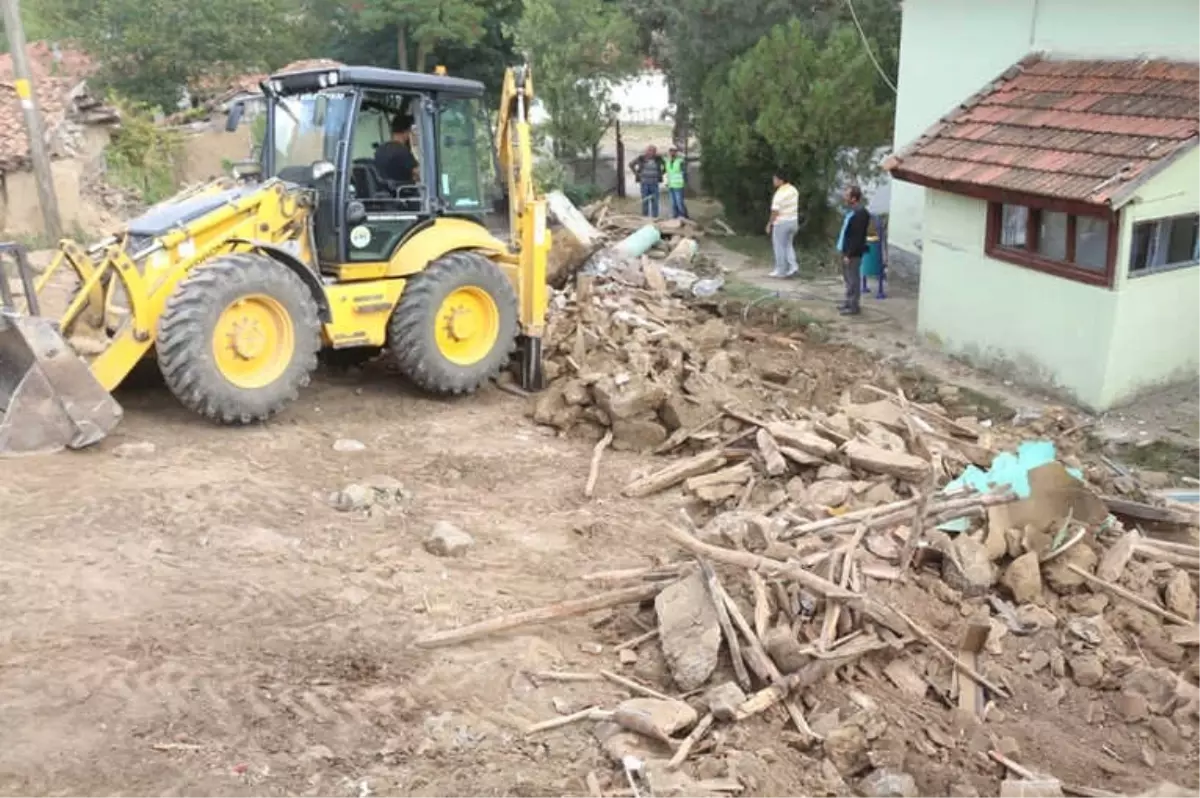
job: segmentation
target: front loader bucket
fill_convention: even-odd
[[[18,312],[4,264],[0,261],[0,456],[48,452],[91,445],[102,439],[122,418],[123,410],[94,377],[87,363],[66,344],[54,321],[38,316],[38,302],[24,248],[10,244],[0,244],[0,254],[13,256],[22,285],[29,315]]]

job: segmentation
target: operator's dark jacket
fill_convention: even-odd
[[[870,223],[870,213],[861,205],[852,212],[842,244],[842,255],[851,258],[860,258],[867,252],[868,247],[867,240]]]

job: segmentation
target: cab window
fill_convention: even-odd
[[[476,99],[445,99],[439,106],[438,122],[440,195],[453,213],[477,214],[484,211],[482,184],[482,167],[487,161],[487,129],[481,131],[478,126],[479,104]]]

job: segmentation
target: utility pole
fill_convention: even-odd
[[[20,15],[19,0],[0,0],[3,14],[3,21],[13,64],[15,89],[23,112],[30,152],[46,234],[56,242],[63,234],[49,157],[46,147],[42,122],[36,102],[23,27]]]

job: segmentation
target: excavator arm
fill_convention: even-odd
[[[507,68],[503,82],[496,137],[497,159],[504,178],[509,203],[511,247],[518,259],[519,318],[522,331],[519,341],[521,386],[528,391],[542,390],[545,381],[542,365],[542,345],[548,296],[546,270],[551,241],[547,225],[547,205],[544,198],[537,196],[533,176],[533,154],[532,133],[528,116],[534,97],[529,66]]]

